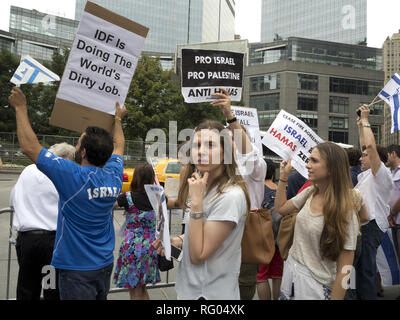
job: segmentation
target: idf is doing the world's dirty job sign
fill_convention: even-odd
[[[99,126],[111,130],[117,101],[122,106],[125,101],[127,93],[149,29],[135,22],[114,13],[88,0],[80,21],[57,95],[50,124],[80,132],[90,125]]]
[[[232,101],[240,101],[242,96],[243,76],[243,68],[244,54],[235,52],[212,50],[204,50],[182,49],[182,65],[181,69],[182,75],[182,94],[186,103],[210,102],[215,99],[212,95],[220,92],[219,88],[223,88],[227,90]]]

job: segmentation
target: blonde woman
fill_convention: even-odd
[[[190,219],[185,236],[171,238],[171,244],[183,248],[183,258],[179,265],[176,282],[177,299],[200,299],[225,300],[240,299],[238,280],[241,262],[241,241],[244,229],[246,214],[249,209],[249,198],[246,185],[241,176],[236,175],[236,165],[233,154],[232,141],[228,132],[221,123],[213,121],[205,121],[196,128],[191,147],[191,152],[193,163],[188,165],[182,178],[184,182],[180,187],[179,197],[184,205],[190,199]],[[154,245],[160,249],[160,245],[157,241]]]
[[[286,184],[291,168],[290,161],[281,163],[279,184],[275,201],[275,209],[284,216],[300,209],[296,219],[293,244],[289,252],[289,257],[285,263],[281,289],[280,299],[301,300],[342,300],[346,292],[350,272],[353,262],[359,228],[357,213],[365,220],[368,215],[366,209],[362,202],[360,195],[357,191],[352,191],[353,186],[350,178],[348,157],[345,151],[334,143],[321,143],[313,149],[307,167],[309,174],[309,180],[314,184],[290,200],[286,201]]]

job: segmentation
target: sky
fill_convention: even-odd
[[[381,47],[385,39],[395,33],[400,29],[400,21],[399,17],[400,7],[400,0],[368,0],[368,46],[375,47]],[[58,15],[73,19],[75,15],[75,0],[34,0],[0,0],[0,30],[8,31],[9,25],[9,19],[10,5],[22,7],[29,9],[35,9],[39,11],[51,14]],[[242,39],[247,39],[251,42],[256,42],[260,41],[261,15],[261,0],[236,0],[236,34],[240,34]]]

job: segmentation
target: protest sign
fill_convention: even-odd
[[[72,47],[57,95],[50,123],[53,125],[76,131],[81,132],[89,125],[98,125],[111,131],[116,102],[123,106],[140,55],[148,32],[147,28],[114,13],[91,2],[87,2]]]
[[[171,260],[171,249],[169,229],[169,218],[167,208],[166,198],[164,194],[164,190],[162,186],[156,185],[144,185],[146,193],[156,215],[157,226],[156,233],[156,238],[161,240],[164,248],[166,260]]]
[[[257,109],[253,108],[241,107],[235,106],[231,106],[232,114],[237,118],[238,122],[246,128],[254,149],[256,149],[258,154],[262,157],[263,152],[260,132],[259,125]]]
[[[308,171],[306,168],[312,149],[318,144],[324,141],[317,135],[301,120],[283,110],[282,109],[263,138],[262,143],[267,147],[285,160],[291,159],[292,166],[304,177],[308,179]]]
[[[179,179],[168,177],[166,177],[165,182],[165,192],[168,196],[168,197],[172,199],[176,199],[178,198],[179,188]]]
[[[210,102],[216,98],[211,97],[215,93],[220,93],[219,87],[225,88],[228,92],[232,101],[240,101],[242,96],[243,76],[243,66],[244,54],[234,52],[211,50],[202,50],[182,49],[182,65],[181,69],[182,75],[182,92],[185,102],[189,103]]]

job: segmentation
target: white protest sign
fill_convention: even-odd
[[[140,55],[144,45],[145,37],[114,24],[84,10],[72,47],[59,89],[57,98],[110,114],[115,115],[115,103],[124,104],[131,81]]]
[[[237,119],[239,123],[245,127],[248,133],[254,149],[256,149],[258,153],[261,157],[263,153],[261,137],[259,127],[259,123],[257,109],[253,108],[241,107],[235,106],[231,106],[232,112]]]
[[[243,68],[244,54],[235,52],[212,50],[202,50],[182,49],[182,64],[181,69],[182,87],[181,91],[186,103],[190,103],[209,102],[215,99],[212,95],[220,92],[219,88],[223,88],[227,90],[232,101],[241,101],[243,82]]]
[[[168,177],[166,177],[165,182],[165,192],[168,196],[168,197],[172,199],[176,199],[178,198],[179,188],[179,179]]]
[[[323,141],[320,137],[313,132],[304,122],[283,110],[282,109],[263,138],[262,143],[267,147],[285,160],[291,159],[292,166],[304,177],[308,179],[308,170],[306,169],[306,165],[309,161],[309,157],[314,147]]]
[[[171,260],[171,247],[169,229],[169,219],[168,215],[167,208],[166,198],[164,194],[164,190],[162,186],[154,185],[145,185],[145,190],[151,204],[156,214],[157,219],[157,223],[156,238],[161,239],[164,248],[166,260]]]

